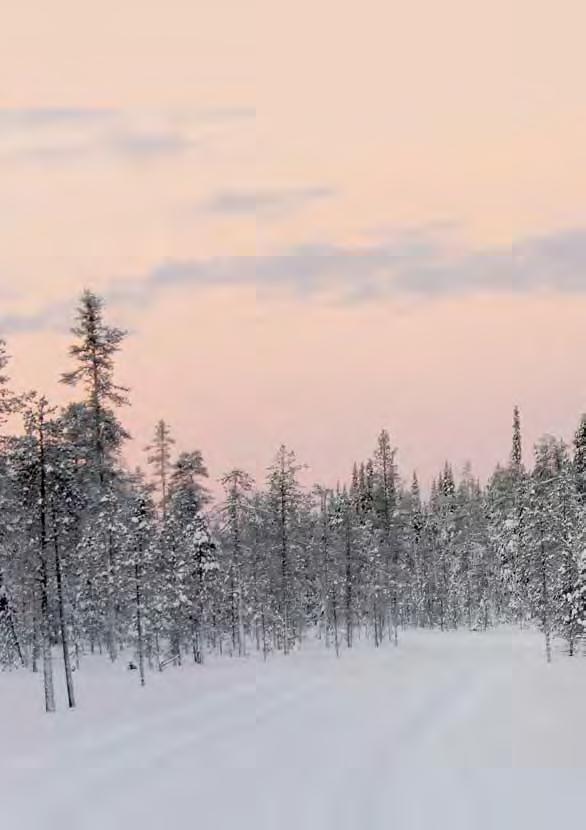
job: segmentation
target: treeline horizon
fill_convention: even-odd
[[[547,435],[536,444],[531,465],[524,464],[520,412],[514,408],[509,458],[482,485],[468,465],[458,478],[447,461],[423,496],[416,474],[405,484],[398,472],[397,453],[386,430],[380,432],[371,457],[354,464],[347,482],[334,487],[302,487],[296,454],[282,444],[259,484],[244,470],[232,468],[221,477],[221,495],[212,501],[204,457],[198,448],[177,452],[170,425],[157,417],[145,458],[148,471],[127,468],[122,451],[129,437],[122,420],[130,391],[116,382],[116,359],[127,333],[106,323],[103,300],[86,290],[79,301],[69,352],[70,366],[60,380],[77,392],[78,400],[57,408],[35,391],[17,395],[9,389],[7,346],[0,341],[0,416],[4,427],[0,441],[0,664],[42,671],[46,711],[55,711],[54,651],[61,650],[69,707],[75,707],[74,672],[82,667],[84,654],[103,650],[113,662],[129,650],[143,686],[149,672],[190,659],[201,665],[207,652],[245,656],[253,649],[265,656],[298,648],[308,633],[316,634],[339,655],[360,637],[369,637],[377,648],[387,641],[398,644],[401,630],[411,626],[478,629],[502,623],[538,626],[544,633],[546,659],[552,660],[552,638],[560,636],[573,656],[586,630],[586,416],[580,417],[573,445]],[[17,435],[5,430],[13,415],[23,422]]]

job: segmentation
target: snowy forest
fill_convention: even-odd
[[[503,623],[538,627],[544,635],[544,659],[551,660],[553,639],[558,638],[569,655],[578,655],[586,624],[586,415],[578,424],[573,444],[548,435],[523,457],[520,411],[513,411],[511,448],[502,448],[506,461],[482,484],[468,467],[457,477],[448,461],[438,473],[428,494],[422,492],[416,475],[400,476],[395,446],[384,428],[373,442],[372,457],[349,464],[348,479],[334,488],[301,486],[301,463],[286,445],[277,449],[264,481],[255,482],[244,469],[227,470],[221,479],[222,496],[212,499],[204,456],[199,449],[177,451],[171,425],[160,419],[145,444],[144,469],[129,470],[124,461],[124,411],[130,392],[116,383],[116,359],[127,333],[108,324],[102,299],[87,291],[80,299],[61,382],[76,389],[77,401],[59,409],[38,393],[16,391],[10,378],[9,347],[2,342],[0,492],[0,662],[5,670],[18,667],[39,673],[46,711],[55,711],[54,673],[64,671],[69,707],[76,706],[75,679],[87,654],[101,652],[114,661],[124,660],[144,686],[150,673],[192,661],[203,665],[208,654],[245,656],[255,650],[267,660],[276,650],[287,654],[312,637],[340,655],[360,638],[372,640],[373,647],[398,643],[406,627],[483,630]]]

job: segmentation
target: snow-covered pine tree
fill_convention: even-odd
[[[203,663],[206,628],[210,616],[209,585],[217,570],[216,546],[212,539],[204,509],[209,501],[208,491],[202,482],[208,475],[201,453],[197,451],[181,453],[174,465],[170,481],[168,513],[168,520],[163,530],[165,558],[164,565],[165,597],[171,653],[180,663],[183,646],[189,642],[195,663]]]
[[[131,627],[134,631],[134,642],[140,682],[143,687],[146,682],[145,661],[148,657],[151,666],[155,648],[155,635],[158,629],[158,617],[156,613],[157,590],[158,586],[155,565],[158,540],[155,505],[152,496],[152,488],[146,483],[144,475],[140,469],[126,482],[126,511],[127,521],[125,537],[125,554],[123,559],[126,570],[126,579],[131,588],[133,612]]]
[[[565,490],[561,477],[566,451],[563,443],[547,435],[535,446],[535,465],[529,485],[524,533],[529,557],[529,599],[532,616],[540,626],[544,635],[546,660],[552,662],[552,637],[555,630],[555,599],[561,592],[560,569],[564,558],[565,536],[565,524],[560,513],[562,494]]]
[[[555,632],[563,637],[567,643],[569,654],[574,655],[576,642],[583,632],[582,624],[584,617],[584,587],[581,570],[581,556],[586,542],[583,511],[568,448],[561,440],[555,446],[555,477],[552,483],[549,511],[550,535],[557,550],[557,564],[556,587],[554,598],[553,628]]]
[[[574,450],[573,463],[577,489],[583,501],[586,501],[586,414],[582,414],[580,421],[574,437]]]
[[[332,637],[336,655],[339,656],[340,650],[339,624],[340,620],[340,583],[339,562],[335,542],[335,533],[336,521],[335,516],[336,502],[341,497],[339,493],[335,495],[330,489],[318,486],[313,490],[317,508],[314,514],[312,524],[312,548],[313,558],[316,564],[316,598],[320,608],[319,617],[323,622],[326,647],[329,647]]]
[[[511,599],[511,612],[522,626],[526,616],[526,597],[528,581],[528,567],[525,552],[522,545],[524,512],[527,477],[523,462],[521,423],[519,407],[515,406],[513,416],[513,434],[511,454],[509,469],[510,473],[511,503],[507,525],[508,535],[507,543],[511,559],[511,569],[513,580]]]
[[[242,657],[246,654],[246,629],[249,625],[247,610],[252,592],[250,583],[248,534],[247,529],[252,507],[250,499],[254,480],[242,469],[233,469],[222,477],[221,482],[224,492],[224,499],[219,508],[219,513],[221,524],[222,552],[222,561],[224,565],[224,575],[227,580],[227,601],[232,647],[232,651]]]
[[[12,507],[10,482],[9,477],[10,471],[7,462],[7,440],[3,430],[7,419],[18,407],[19,401],[9,390],[8,385],[9,379],[5,373],[9,360],[5,341],[0,338],[0,427],[2,431],[0,435],[0,666],[11,666],[18,663],[25,665],[25,658],[17,628],[17,616],[12,598],[12,591],[7,578],[9,570],[16,570],[10,538]]]
[[[52,467],[49,454],[48,425],[53,413],[45,397],[31,393],[27,398],[24,410],[25,435],[10,442],[10,452],[16,498],[24,529],[22,549],[26,554],[33,580],[29,583],[30,599],[33,609],[33,649],[38,648],[42,657],[45,711],[51,714],[56,708],[54,686],[52,649],[54,632],[52,587],[53,583],[53,566],[50,541],[51,526],[50,496]]]
[[[438,478],[436,499],[432,507],[433,513],[435,574],[434,579],[436,591],[436,610],[441,630],[455,625],[457,621],[456,614],[457,607],[454,590],[455,586],[456,553],[455,548],[458,512],[456,486],[453,471],[450,464],[446,462]]]
[[[288,654],[298,635],[294,627],[294,603],[299,541],[300,516],[303,499],[303,495],[298,480],[298,474],[301,468],[297,462],[294,452],[281,445],[268,472],[267,485],[267,503],[273,553],[276,565],[275,584],[277,593],[276,610],[277,615],[275,633],[285,654]]]
[[[270,511],[266,494],[257,491],[252,494],[250,501],[250,511],[248,523],[248,533],[250,538],[251,582],[251,617],[253,622],[256,647],[266,659],[271,649],[271,644],[275,639],[273,624],[275,617],[276,598],[275,592],[271,590],[273,573],[271,563]]]
[[[360,480],[358,476],[358,469],[355,464],[350,493],[344,489],[336,497],[334,504],[334,521],[337,531],[338,558],[340,562],[343,612],[345,627],[345,640],[347,648],[352,648],[354,641],[354,633],[356,626],[360,624],[361,579],[363,574],[361,551],[362,533],[358,512],[360,503]]]
[[[394,644],[398,645],[398,631],[400,615],[400,603],[403,586],[400,562],[400,545],[397,524],[397,511],[398,487],[395,458],[396,451],[391,447],[389,432],[383,429],[379,435],[373,461],[374,477],[373,500],[373,513],[375,518],[382,569],[379,581],[381,586],[380,630],[381,638],[386,626],[393,638]]]
[[[75,369],[62,375],[62,383],[75,387],[81,386],[85,393],[84,407],[87,413],[86,422],[91,443],[91,468],[93,479],[94,491],[89,519],[94,525],[93,534],[101,533],[104,558],[104,567],[107,573],[104,619],[102,625],[108,651],[113,661],[117,655],[117,609],[120,604],[117,596],[115,546],[112,531],[104,514],[115,501],[113,490],[116,456],[121,444],[128,436],[116,417],[115,410],[119,407],[128,404],[127,389],[114,381],[115,359],[127,334],[118,328],[107,325],[104,319],[102,299],[90,291],[85,291],[81,297],[77,312],[77,323],[71,330],[77,341],[70,347],[70,355],[77,364]]]
[[[153,470],[160,499],[159,503],[162,522],[166,522],[168,507],[168,501],[169,481],[172,469],[172,455],[175,442],[169,426],[163,418],[157,423],[152,441],[147,447],[148,456],[147,460]]]

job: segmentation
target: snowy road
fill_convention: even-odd
[[[96,661],[79,674],[81,709],[49,718],[38,715],[38,688],[30,676],[0,676],[0,800],[3,826],[15,830],[123,830],[186,827],[202,830],[510,830],[581,826],[586,810],[585,725],[582,712],[586,691],[586,661],[560,658],[550,668],[542,662],[539,638],[502,631],[489,634],[408,633],[398,649],[388,646],[377,652],[366,646],[337,660],[317,649],[260,664],[256,660],[211,662],[205,669],[188,668],[153,677],[147,690],[136,689],[134,676]]]

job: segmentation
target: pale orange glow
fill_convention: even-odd
[[[14,360],[11,372],[20,387],[37,386],[58,400],[68,393],[57,385],[69,338],[61,329],[83,286],[112,295],[111,318],[133,331],[121,360],[119,376],[133,387],[134,408],[126,416],[136,440],[128,455],[136,462],[156,420],[163,415],[174,426],[180,445],[202,447],[214,477],[236,463],[261,476],[274,448],[284,440],[329,483],[346,476],[352,461],[370,452],[379,428],[387,425],[400,449],[403,472],[416,466],[427,480],[447,456],[460,466],[471,457],[481,475],[507,453],[512,405],[522,406],[528,446],[545,429],[569,436],[586,404],[581,365],[585,347],[586,293],[455,294],[445,298],[389,293],[352,303],[254,285],[199,286],[193,280],[141,295],[135,306],[118,295],[126,286],[139,287],[164,263],[267,255],[307,244],[353,245],[378,234],[445,224],[461,250],[505,250],[520,240],[582,225],[586,204],[586,100],[583,95],[585,6],[576,0],[537,4],[524,0],[422,2],[299,0],[295,3],[171,0],[167,2],[101,2],[90,15],[86,5],[69,0],[40,4],[25,0],[5,11],[0,42],[0,285],[3,317],[13,320],[54,309],[48,327],[14,325],[6,334]],[[324,197],[290,200],[287,210],[254,211],[254,194],[313,193]],[[225,211],[208,207],[225,193],[246,194]],[[61,111],[62,118],[36,120],[29,114]]]

